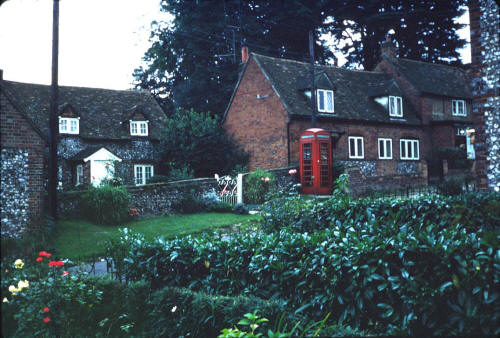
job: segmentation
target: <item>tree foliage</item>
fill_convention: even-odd
[[[134,70],[137,87],[150,90],[163,106],[167,113],[171,114],[179,108],[223,114],[238,77],[239,52],[242,44],[248,45],[251,51],[271,56],[292,58],[303,61],[308,60],[309,48],[308,33],[314,31],[316,61],[323,63],[334,57],[333,51],[341,51],[347,58],[347,67],[361,66],[369,71],[377,64],[379,44],[390,29],[395,30],[395,38],[399,45],[399,56],[426,61],[460,63],[457,50],[467,42],[458,36],[456,30],[464,26],[455,22],[455,18],[463,14],[465,0],[331,0],[305,1],[298,0],[278,1],[236,0],[212,1],[162,0],[162,10],[173,15],[172,22],[153,22],[151,37],[153,44],[143,57],[147,65]],[[320,39],[323,34],[331,34],[330,42]],[[329,46],[333,40],[332,51]]]
[[[456,18],[462,15],[465,11],[466,0],[353,0],[333,0],[330,7],[325,9],[325,14],[330,20],[324,32],[331,32],[338,42],[345,42],[344,46],[337,44],[336,48],[347,55],[347,64],[350,66],[358,64],[363,65],[363,69],[372,70],[375,66],[378,59],[379,44],[390,29],[394,30],[394,37],[399,46],[399,57],[403,57],[421,61],[460,64],[458,49],[465,46],[466,40],[459,37],[457,31],[465,26],[456,22]]]
[[[216,173],[221,174],[229,173],[236,165],[245,165],[247,161],[247,155],[235,145],[230,136],[227,135],[216,118],[207,113],[198,113],[193,110],[187,111],[179,111],[168,119],[166,125],[160,148],[164,170],[181,169],[193,169],[195,177],[208,177],[212,176]]]

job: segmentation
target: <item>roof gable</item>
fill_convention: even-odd
[[[321,113],[317,115],[337,119],[360,120],[377,122],[398,123],[403,123],[419,125],[420,121],[417,117],[413,108],[408,100],[404,100],[404,118],[395,120],[390,118],[386,110],[374,101],[373,96],[392,95],[402,96],[402,92],[396,83],[389,75],[378,72],[358,71],[328,66],[315,66],[316,76],[316,81],[321,81],[324,86],[332,86],[335,98],[335,113]],[[310,78],[310,64],[292,60],[269,57],[252,53],[252,55],[277,94],[289,114],[299,116],[307,116],[311,115],[310,101],[304,93],[305,79]]]
[[[80,117],[80,137],[91,139],[107,139],[111,140],[130,139],[129,129],[123,127],[123,121],[128,121],[133,112],[134,106],[140,106],[143,114],[150,119],[150,138],[159,140],[166,116],[151,94],[143,91],[125,90],[115,90],[92,88],[59,86],[59,99],[61,103],[59,113],[71,108],[72,112]],[[47,138],[48,132],[48,127],[50,100],[50,86],[15,82],[3,80],[3,87],[16,105],[41,131]]]
[[[117,161],[121,163],[122,159],[118,157],[108,150],[103,147],[101,148],[83,159],[84,162],[87,162],[91,160],[112,161]]]

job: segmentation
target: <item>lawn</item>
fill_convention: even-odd
[[[68,258],[74,261],[88,260],[95,256],[102,256],[109,240],[119,238],[119,229],[123,227],[103,225],[97,225],[87,221],[77,220],[62,220],[57,223],[57,233],[51,247],[53,247],[61,258]],[[150,239],[157,236],[162,236],[169,238],[208,231],[218,228],[240,223],[247,224],[252,221],[258,219],[260,215],[243,215],[231,213],[200,213],[188,215],[176,215],[165,217],[158,217],[139,220],[122,226],[127,227],[137,232],[144,234],[146,238]]]

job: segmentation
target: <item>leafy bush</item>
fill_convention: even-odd
[[[242,214],[248,214],[248,207],[246,206],[242,203],[237,203],[234,207],[233,209],[235,213]]]
[[[233,141],[231,137],[224,130],[216,117],[214,117],[207,113],[198,113],[193,110],[185,111],[178,110],[171,118],[167,119],[160,148],[162,153],[163,166],[168,166],[169,163],[173,162],[177,168],[192,168],[196,177],[210,177],[217,173],[228,173],[239,164],[242,165],[246,164],[248,157]]]
[[[188,165],[184,165],[182,168],[178,168],[174,167],[175,165],[176,164],[171,164],[168,173],[168,181],[175,181],[186,180],[194,178],[194,171]]]
[[[452,147],[440,147],[431,155],[439,160],[448,160],[448,169],[470,169],[471,166],[473,162],[467,159],[467,151],[464,149]]]
[[[423,336],[449,334],[456,335],[477,334],[492,335],[500,333],[500,293],[496,287],[500,281],[498,223],[491,224],[492,232],[481,226],[481,221],[494,222],[489,215],[481,215],[492,200],[499,201],[499,194],[467,195],[428,201],[422,199],[413,205],[413,200],[387,200],[352,202],[350,209],[337,209],[338,214],[325,214],[325,206],[333,207],[328,203],[307,202],[301,206],[311,219],[327,225],[314,225],[314,229],[327,228],[321,231],[299,233],[291,231],[282,223],[281,230],[266,234],[259,231],[234,235],[223,241],[220,236],[204,235],[198,238],[189,237],[167,241],[159,239],[148,242],[140,235],[125,232],[115,250],[122,253],[114,258],[124,275],[131,280],[147,279],[156,289],[165,285],[189,288],[219,295],[251,294],[261,298],[283,299],[287,304],[288,309],[320,320],[330,311],[341,323],[386,334],[407,334]],[[302,214],[295,213],[287,219],[299,224]],[[456,219],[446,216],[441,220],[439,214],[455,214]],[[292,199],[291,205],[284,208],[295,208],[296,199]],[[316,216],[308,209],[315,209],[320,215]],[[472,212],[481,218],[470,217]]]
[[[124,187],[115,187],[107,185],[96,188],[92,187],[82,195],[81,206],[81,215],[87,218],[92,222],[97,224],[120,225],[129,219],[129,207],[130,195]]]
[[[184,214],[188,214],[201,212],[206,210],[207,206],[205,202],[202,198],[198,197],[195,191],[192,189],[188,192],[183,192],[178,199],[173,202],[171,206],[173,210],[179,213]]]
[[[460,224],[464,225],[470,232],[475,231],[479,228],[492,229],[499,224],[491,212],[486,212],[489,203],[500,204],[500,194],[493,192],[489,193],[468,193],[450,197],[435,195],[423,196],[415,198],[384,198],[376,199],[366,198],[350,200],[335,196],[328,200],[305,200],[298,195],[284,196],[268,201],[263,208],[263,213],[262,227],[266,232],[279,231],[285,226],[300,232],[308,232],[330,227],[337,222],[354,222],[360,224],[373,221],[382,224],[392,224],[396,226],[419,227],[424,225],[433,224],[445,227]]]
[[[453,196],[461,194],[463,191],[464,180],[463,179],[455,178],[446,178],[446,179],[438,184],[437,187],[440,193],[446,196]]]
[[[248,174],[245,178],[243,190],[245,202],[249,204],[260,204],[264,202],[267,194],[272,191],[276,190],[276,180],[275,175],[262,169],[258,169]]]
[[[146,183],[148,184],[159,183],[163,183],[168,182],[168,177],[163,175],[154,175],[148,179]]]

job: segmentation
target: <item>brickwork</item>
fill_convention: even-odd
[[[500,98],[499,94],[500,76],[500,55],[499,28],[500,24],[499,5],[493,0],[469,0],[470,25],[471,29],[472,72],[474,78],[472,82],[474,98],[472,110],[476,128],[476,141],[475,145],[476,155],[476,170],[479,180],[479,188],[484,189],[488,188],[500,192]]]
[[[334,146],[333,151],[334,158],[341,161],[345,166],[360,166],[367,176],[384,176],[398,174],[400,154],[400,139],[419,139],[420,161],[402,161],[405,162],[420,162],[425,160],[428,155],[429,141],[422,129],[418,127],[379,125],[374,125],[347,123],[337,123],[333,122],[319,121],[316,126],[327,130],[333,130],[342,134]],[[310,127],[310,121],[305,120],[301,121],[293,120],[290,125],[291,153],[291,163],[298,163],[299,159],[299,136],[301,132]],[[362,136],[364,145],[364,159],[352,161],[349,156],[348,136]],[[392,159],[384,160],[378,158],[378,138],[388,138],[392,139]],[[364,162],[374,163],[360,165]]]
[[[253,58],[250,58],[243,77],[239,85],[224,122],[224,127],[226,131],[234,136],[234,140],[250,154],[249,169],[253,170],[257,168],[274,168],[288,165],[287,128],[287,113],[275,92]]]
[[[46,143],[27,120],[11,103],[4,94],[0,92],[0,128],[2,155],[1,188],[1,234],[19,237],[25,232],[38,225],[44,206],[44,194],[46,182],[45,172],[46,164],[44,160],[44,152],[46,148]]]

